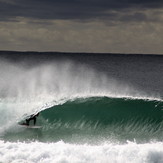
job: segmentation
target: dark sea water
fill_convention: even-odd
[[[14,52],[2,51],[0,54],[0,133],[0,162],[83,162],[99,162],[129,163],[127,162],[140,163],[163,163],[163,60],[163,55],[119,54],[102,54],[80,53]],[[24,122],[25,118],[32,114],[38,112],[40,113],[36,124],[42,128],[28,128],[18,124]],[[30,121],[30,126],[34,123]]]

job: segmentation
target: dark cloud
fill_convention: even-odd
[[[88,19],[105,18],[115,19],[118,18],[116,13],[113,14],[112,10],[113,11],[121,11],[125,12],[125,10],[135,8],[143,9],[148,8],[159,8],[163,6],[163,1],[161,0],[5,0],[0,0],[0,20],[6,20],[17,17],[37,18],[40,19],[73,19],[84,20]],[[120,19],[122,20],[127,19],[129,20],[134,19],[136,20],[140,18],[140,19],[144,19],[147,17],[144,15],[138,14],[134,14],[136,15],[125,16]]]

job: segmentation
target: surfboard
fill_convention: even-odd
[[[20,125],[23,127],[30,128],[38,128],[36,129],[41,128],[43,127],[41,126],[29,126],[31,125],[27,126],[29,125],[19,124]]]
[[[27,128],[38,128],[36,129],[41,128],[42,128],[42,126],[27,126]]]

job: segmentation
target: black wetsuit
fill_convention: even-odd
[[[30,126],[29,125],[29,123],[32,119],[33,121],[35,126],[36,122],[36,116],[40,115],[39,114],[39,113],[35,115],[31,115],[30,118],[26,119],[26,125]]]
[[[32,119],[34,122],[34,126],[36,123],[36,116],[32,116],[28,119],[26,119],[26,125],[30,126],[29,125],[29,123]]]

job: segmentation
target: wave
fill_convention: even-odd
[[[102,97],[92,97],[88,98],[80,98],[68,101],[62,104],[53,106],[44,110],[40,111],[40,116],[38,117],[37,124],[42,126],[42,128],[34,131],[34,130],[21,127],[16,130],[11,130],[4,134],[4,139],[11,140],[19,140],[34,139],[42,141],[56,141],[63,140],[69,142],[76,142],[81,143],[85,142],[90,143],[97,143],[102,142],[108,140],[124,142],[128,140],[136,141],[141,142],[148,142],[154,140],[162,141],[163,129],[163,102],[161,101],[138,99],[116,98]]]
[[[150,141],[154,139],[158,140],[162,140],[162,108],[163,104],[160,97],[160,93],[158,91],[158,96],[152,93],[147,93],[136,88],[129,83],[113,76],[111,76],[97,67],[96,68],[90,64],[87,65],[73,60],[62,59],[64,60],[54,60],[51,62],[41,62],[38,64],[30,64],[34,62],[23,61],[17,63],[6,60],[0,61],[0,72],[2,80],[0,82],[0,114],[3,115],[0,120],[0,139],[7,140],[35,140],[55,142],[59,140],[62,140],[70,142],[96,142],[110,139],[122,142],[127,140]],[[25,113],[30,114],[34,113],[34,111],[39,111],[40,115],[37,120],[37,124],[42,126],[42,129],[33,130],[22,127],[17,124],[17,120],[21,120]],[[103,69],[110,71],[107,66]],[[117,71],[113,72],[114,75]],[[157,99],[152,98],[153,96]]]

